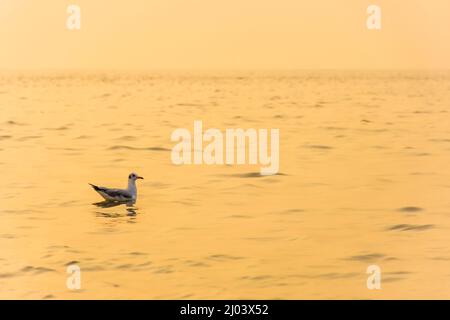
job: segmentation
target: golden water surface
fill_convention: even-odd
[[[57,73],[45,72],[1,73],[0,78],[0,298],[60,298],[67,299],[100,298],[200,299],[235,298],[313,299],[326,298],[450,298],[450,72],[388,71],[302,71],[298,72],[241,72]],[[258,176],[260,165],[172,165],[170,133],[177,128],[193,129],[193,120],[202,120],[204,128],[268,128],[280,128],[280,174],[266,177]],[[102,200],[89,186],[88,182],[111,187],[126,187],[127,175],[133,170],[146,178],[138,182],[138,201],[133,205],[102,206],[94,204]],[[66,288],[67,267],[73,263],[81,267],[81,290],[73,291]],[[369,290],[366,285],[369,265],[379,265],[381,273],[381,290]]]

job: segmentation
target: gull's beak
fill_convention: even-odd
[[[143,177],[139,176],[137,176],[137,179],[145,179]]]

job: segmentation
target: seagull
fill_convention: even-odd
[[[128,175],[128,185],[127,189],[112,189],[104,187],[100,187],[89,183],[93,188],[96,191],[107,201],[117,201],[121,202],[128,201],[135,201],[137,197],[137,192],[136,183],[135,183],[137,179],[145,179],[134,172]]]

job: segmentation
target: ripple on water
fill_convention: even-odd
[[[76,260],[74,260],[67,262],[65,265],[66,267],[72,265],[77,264],[81,263],[80,262]]]
[[[220,261],[233,260],[239,260],[244,259],[244,257],[228,255],[226,254],[214,254],[207,257],[208,260]]]
[[[69,125],[66,126],[52,127],[45,128],[45,130],[56,131],[62,131],[69,130]]]
[[[126,135],[124,136],[123,136],[116,138],[116,140],[125,141],[133,141],[137,139],[137,137],[135,136]]]
[[[274,277],[270,275],[258,275],[256,276],[243,276],[239,279],[243,280],[258,281],[270,280],[274,279]]]
[[[1,213],[6,214],[12,214],[16,215],[29,214],[42,213],[45,211],[34,209],[5,209],[1,211],[0,211]]]
[[[174,272],[173,267],[170,265],[166,265],[168,266],[162,266],[157,268],[153,273],[158,274],[169,274]]]
[[[15,126],[23,126],[27,124],[23,123],[22,123],[11,120],[5,122],[6,125]]]
[[[138,263],[126,263],[115,266],[115,269],[121,270],[134,271],[142,271],[155,269],[155,268],[152,261],[144,261],[146,262]]]
[[[446,143],[450,142],[450,139],[443,138],[441,139],[429,139],[429,141],[434,142],[442,142]]]
[[[209,267],[210,265],[204,262],[199,261],[187,260],[184,262],[187,266],[192,267]]]
[[[247,173],[231,174],[229,174],[224,176],[229,176],[241,178],[260,178],[276,176],[287,176],[287,174],[282,173],[278,173],[271,175],[263,175],[259,172],[251,172]]]
[[[387,229],[389,231],[423,231],[428,230],[434,228],[434,225],[430,224],[421,225],[403,224],[398,224],[393,226],[392,226]]]
[[[332,146],[324,145],[305,145],[302,147],[316,150],[321,150],[325,151],[326,150],[330,150],[334,148]]]
[[[351,256],[345,259],[347,260],[364,262],[375,261],[381,260],[386,258],[386,255],[378,253],[368,253],[370,254],[366,254]]]
[[[24,136],[17,139],[19,141],[25,141],[39,139],[43,137],[39,135],[32,135],[30,136]]]
[[[306,211],[303,209],[288,209],[286,210],[274,212],[271,214],[282,215],[288,215],[302,213]]]
[[[128,255],[135,256],[145,256],[149,254],[143,252],[133,251],[134,252],[129,252]]]
[[[16,235],[10,234],[0,234],[0,238],[3,239],[15,239],[16,237]]]
[[[248,215],[234,214],[231,215],[229,215],[224,218],[239,219],[249,219],[254,218]]]
[[[91,136],[85,135],[81,135],[75,138],[76,139],[81,139],[79,140],[83,139],[87,139],[91,138]]]
[[[56,272],[56,270],[50,268],[42,267],[26,266],[19,271],[22,273],[27,273],[38,274],[50,272]]]
[[[162,147],[135,147],[124,145],[115,145],[110,147],[106,150],[127,150],[146,151],[171,151],[170,149]]]
[[[14,277],[18,275],[17,273],[7,272],[5,273],[0,273],[0,279],[5,278],[9,278]]]
[[[288,279],[302,278],[307,279],[323,279],[327,280],[344,279],[356,277],[360,276],[360,273],[353,272],[343,273],[332,272],[330,273],[310,274],[292,274],[284,276],[283,278]]]
[[[408,212],[410,213],[415,212],[419,212],[424,210],[423,208],[414,206],[405,206],[407,207],[398,208],[397,211],[404,212]]]

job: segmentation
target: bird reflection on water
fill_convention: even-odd
[[[123,205],[126,206],[126,211],[122,214],[123,213],[111,212],[104,212],[96,211],[97,216],[109,218],[117,218],[126,216],[133,217],[137,216],[137,209],[134,205],[135,201],[122,202],[114,201],[110,201],[106,200],[101,202],[94,203],[92,204],[96,206],[103,209],[110,208],[118,207]]]

